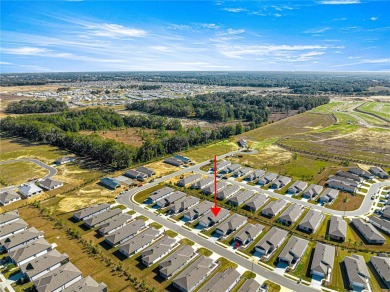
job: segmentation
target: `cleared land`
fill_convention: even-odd
[[[214,155],[219,155],[234,151],[238,149],[238,146],[236,142],[226,140],[224,141],[218,142],[214,144],[206,146],[201,146],[194,149],[181,153],[184,155],[199,163],[208,160],[213,159]]]
[[[3,186],[19,185],[33,179],[43,178],[48,172],[47,170],[35,164],[36,163],[28,162],[21,161],[19,162],[15,162],[3,164],[1,165],[0,180],[0,187]]]
[[[390,103],[376,102],[368,102],[359,107],[359,109],[365,112],[376,115],[388,121],[390,121]]]

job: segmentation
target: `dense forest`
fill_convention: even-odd
[[[214,129],[203,129],[196,127],[183,130],[177,121],[173,122],[163,117],[122,117],[113,111],[105,109],[88,109],[83,111],[73,112],[65,112],[60,114],[46,115],[35,115],[16,117],[8,117],[0,121],[0,130],[9,134],[26,138],[32,141],[39,141],[63,148],[119,169],[127,167],[136,163],[146,162],[154,158],[188,149],[193,146],[205,144],[216,140],[225,139],[242,132],[244,127],[240,124],[224,126]],[[138,126],[143,122],[151,127],[162,129],[158,139],[147,139],[142,146],[138,148],[121,143],[114,140],[105,139],[96,134],[88,135],[79,134],[77,129],[101,130],[125,126]],[[178,128],[174,134],[168,134],[165,130],[170,122]],[[77,120],[77,127],[72,121]]]
[[[256,126],[268,120],[270,109],[274,112],[287,112],[290,110],[296,110],[303,112],[318,106],[329,102],[329,98],[321,96],[283,96],[285,95],[261,97],[245,95],[245,92],[220,92],[215,93],[199,95],[193,98],[161,99],[146,101],[140,101],[128,104],[126,109],[137,110],[157,115],[177,117],[192,117],[214,121],[225,122],[233,120],[243,120],[247,122],[253,122]]]
[[[43,113],[56,112],[63,111],[69,109],[65,102],[59,101],[54,100],[56,99],[48,99],[46,100],[21,100],[17,102],[13,102],[9,103],[5,110],[6,112],[11,113],[17,114],[38,113]]]
[[[171,82],[226,86],[263,87],[285,87],[291,89],[293,93],[300,94],[310,94],[329,93],[345,95],[353,94],[358,96],[373,95],[390,95],[390,75],[385,73],[341,72],[93,72],[81,73],[69,73],[1,74],[0,86],[31,85],[37,85],[63,83],[65,82],[72,83],[95,81],[131,81],[144,82],[146,87],[138,89],[157,89],[156,83]],[[370,87],[380,87],[382,88],[371,92]]]

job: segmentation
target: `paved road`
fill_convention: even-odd
[[[48,165],[37,159],[29,158],[18,158],[20,159],[15,159],[3,161],[0,162],[0,165],[10,163],[23,161],[27,162],[31,162],[36,164],[41,167],[47,170],[48,170],[48,174],[41,179],[51,178],[57,173],[57,169],[53,167]],[[18,186],[9,186],[1,189],[0,190],[1,192],[5,191],[10,190]]]
[[[301,284],[297,284],[295,281],[291,280],[253,263],[252,261],[234,253],[189,231],[176,224],[157,215],[151,211],[147,210],[131,201],[131,197],[140,191],[140,189],[133,189],[120,196],[117,200],[117,202],[124,205],[145,216],[174,231],[183,236],[212,251],[249,270],[251,270],[255,273],[271,281],[279,284],[292,290],[305,292],[306,291],[319,291],[315,289]]]

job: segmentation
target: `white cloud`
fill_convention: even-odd
[[[330,30],[330,27],[322,27],[324,28],[310,29],[303,32],[305,33],[314,34],[326,32],[326,31]]]
[[[202,26],[200,27],[211,29],[218,29],[221,27],[213,23],[202,23],[198,25]]]
[[[105,23],[101,23],[103,24],[90,24],[86,26],[86,28],[92,31],[95,36],[104,37],[116,38],[123,37],[144,37],[147,33],[145,30],[132,28],[128,28],[121,25],[115,24]]]
[[[45,48],[31,47],[20,47],[18,48],[14,48],[4,49],[4,52],[9,54],[18,55],[38,55],[49,52]]]
[[[340,64],[330,66],[332,67],[343,67],[356,65],[367,64],[390,64],[390,58],[383,58],[381,59],[364,59],[360,61],[352,63],[344,64]]]
[[[320,4],[331,5],[342,5],[353,4],[357,4],[361,3],[360,0],[325,0],[323,1],[319,1]]]
[[[377,17],[371,17],[370,20],[375,21],[379,18]]]
[[[242,8],[224,8],[223,10],[230,12],[235,13],[245,12],[249,10]]]
[[[245,32],[245,29],[237,29],[229,28],[224,32],[223,32],[218,35],[236,35],[241,34]]]

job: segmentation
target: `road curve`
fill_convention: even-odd
[[[52,177],[57,173],[57,169],[53,167],[48,165],[37,159],[29,158],[18,158],[20,159],[15,159],[3,161],[0,161],[0,165],[6,164],[9,163],[19,162],[22,161],[35,163],[37,165],[47,170],[48,172],[48,174],[42,178],[41,179],[51,178]],[[0,189],[1,192],[9,190],[14,188],[18,186],[10,186]]]

